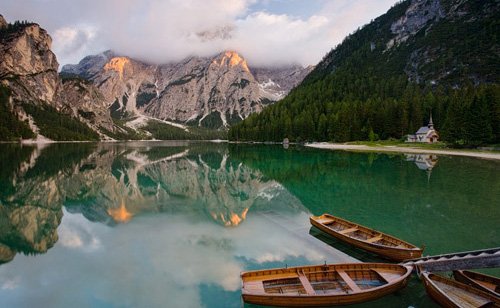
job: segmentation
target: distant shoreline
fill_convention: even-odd
[[[410,148],[394,146],[382,146],[384,145],[376,146],[358,145],[348,144],[326,143],[309,143],[304,145],[313,148],[335,150],[370,152],[386,152],[401,153],[424,154],[450,155],[471,157],[478,158],[487,159],[500,160],[500,153],[494,153],[478,151],[465,151],[448,149],[444,150],[440,150],[419,148]]]

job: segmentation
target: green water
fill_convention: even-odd
[[[55,144],[42,147],[0,144],[0,261],[0,307],[241,307],[239,273],[245,270],[351,260],[349,256],[365,261],[380,261],[377,257],[334,241],[309,225],[308,216],[328,212],[396,236],[417,245],[425,245],[427,255],[495,247],[500,246],[500,162],[449,156],[437,157],[352,153],[293,147],[284,150],[281,146],[175,142],[141,143],[107,144]],[[407,288],[381,299],[354,307],[429,307],[435,305],[427,296],[418,278],[414,277]]]

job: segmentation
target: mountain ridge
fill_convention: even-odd
[[[163,120],[212,128],[226,127],[245,118],[255,112],[260,112],[263,106],[280,99],[302,80],[312,69],[312,67],[303,68],[297,65],[273,68],[252,68],[237,51],[224,51],[212,57],[204,57],[190,56],[181,61],[158,65],[149,64],[126,56],[118,55],[109,50],[102,53],[82,59],[79,64],[62,66],[62,74],[74,74],[91,80],[103,93],[107,101],[112,102],[112,111],[125,110],[132,114],[141,114]]]

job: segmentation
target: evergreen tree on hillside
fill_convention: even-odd
[[[493,136],[489,106],[485,96],[480,96],[479,98],[476,94],[473,99],[465,118],[465,143],[472,145],[479,145],[491,142]]]
[[[343,42],[327,54],[304,81],[279,102],[266,108],[258,115],[253,115],[230,130],[229,139],[236,140],[279,141],[286,137],[293,141],[330,141],[341,142],[353,140],[390,139],[401,139],[407,134],[413,134],[420,127],[427,124],[429,112],[433,114],[434,123],[444,141],[470,145],[500,141],[500,118],[498,74],[500,60],[497,52],[499,45],[497,31],[500,25],[498,17],[498,5],[493,1],[467,2],[447,1],[442,3],[444,9],[449,10],[458,5],[467,12],[463,15],[429,21],[429,25],[404,41],[391,47],[386,44],[395,36],[391,28],[392,24],[404,14],[412,1],[402,1],[371,23],[345,38]]]

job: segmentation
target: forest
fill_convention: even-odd
[[[294,142],[317,141],[343,142],[357,140],[402,139],[408,134],[413,134],[422,126],[427,125],[431,113],[441,140],[455,146],[471,146],[500,143],[500,89],[498,85],[498,74],[500,68],[498,31],[500,27],[498,10],[490,9],[496,5],[493,1],[463,3],[463,15],[429,21],[426,27],[391,48],[388,43],[393,39],[392,23],[403,16],[411,1],[404,1],[398,3],[385,14],[346,37],[342,43],[332,49],[298,87],[291,91],[287,97],[257,114],[252,115],[229,130],[229,140],[282,141],[285,137]],[[443,1],[444,10],[451,10],[453,2]],[[422,12],[422,18],[428,13]]]
[[[470,86],[459,89],[421,89],[418,85],[412,84],[401,85],[404,80],[388,80],[384,82],[375,82],[372,87],[362,83],[347,83],[353,88],[358,89],[340,100],[335,97],[343,95],[333,75],[329,83],[319,85],[313,84],[302,88],[286,99],[265,109],[261,114],[255,114],[239,124],[232,127],[229,132],[229,139],[237,141],[282,141],[285,137],[294,142],[321,141],[343,142],[355,140],[403,139],[408,134],[414,134],[419,127],[427,125],[431,113],[436,128],[442,140],[456,146],[475,146],[485,144],[500,143],[500,87],[496,85]],[[372,93],[367,99],[362,99],[359,94],[363,92],[363,88]]]

